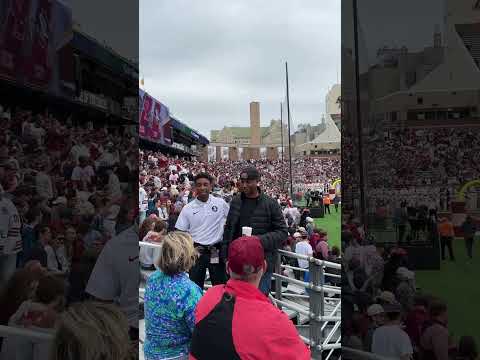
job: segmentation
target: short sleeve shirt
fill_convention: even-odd
[[[206,245],[211,245],[222,241],[223,237],[224,228],[229,209],[228,204],[221,198],[210,195],[208,200],[205,203],[197,199],[184,206],[178,217],[175,227],[179,230],[187,232],[191,235],[195,243]]]

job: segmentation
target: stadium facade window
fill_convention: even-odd
[[[390,115],[391,117],[391,121],[397,121],[397,112],[393,111],[395,112],[391,112]]]
[[[427,111],[429,112],[425,112],[425,116],[426,120],[435,120],[436,116],[436,112],[434,111]]]

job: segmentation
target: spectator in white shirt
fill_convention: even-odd
[[[114,172],[112,167],[108,167],[107,169],[108,181],[106,188],[106,193],[107,197],[111,200],[116,198],[121,197],[122,193],[121,189],[121,185],[118,177]]]
[[[13,203],[7,198],[5,196],[3,188],[0,183],[0,266],[0,287],[6,283],[15,271],[17,255],[22,249],[22,240],[20,232],[21,226],[21,221],[17,209]]]
[[[35,183],[37,194],[41,197],[45,198],[47,200],[53,199],[54,195],[54,190],[52,182],[51,176],[45,172],[45,167],[46,167],[45,163],[42,163],[37,166],[38,171],[35,177]]]
[[[166,201],[159,199],[158,202],[160,203],[157,209],[158,209],[158,215],[160,219],[166,222],[167,220],[168,222],[169,215],[169,211],[167,207]]]
[[[89,149],[83,144],[81,140],[75,140],[74,138],[75,145],[72,147],[71,152],[75,161],[78,163],[81,156],[89,158],[90,153]]]
[[[226,282],[226,277],[225,264],[219,258],[220,247],[222,242],[225,223],[229,210],[229,205],[221,198],[215,197],[211,195],[213,184],[213,179],[208,173],[198,173],[195,178],[195,187],[197,195],[196,199],[183,207],[176,222],[175,228],[181,231],[187,232],[192,236],[195,247],[200,254],[199,258],[194,266],[190,269],[190,279],[197,284],[200,288],[204,288],[206,269],[208,268],[213,285],[217,285]]]
[[[140,225],[145,220],[147,211],[148,209],[148,196],[146,191],[143,186],[139,183],[139,217]]]
[[[304,232],[299,239],[295,246],[295,253],[297,254],[309,256],[313,256],[313,250],[308,240],[308,238],[306,232]],[[309,282],[309,262],[308,260],[298,259],[298,263],[300,268],[302,268],[308,270],[304,272],[303,277],[303,281],[308,282]],[[296,234],[294,234],[294,238]]]
[[[176,171],[172,171],[172,172],[169,177],[169,180],[171,184],[177,184],[178,178],[178,173],[177,175]]]
[[[47,255],[47,269],[52,272],[60,274],[67,274],[70,269],[70,263],[67,257],[66,251],[64,243],[65,242],[65,238],[64,234],[59,234],[48,244],[44,248]]]
[[[72,180],[75,188],[78,189],[87,189],[91,183],[92,179],[95,175],[95,173],[92,166],[88,165],[88,158],[84,157],[85,156],[80,156],[78,161],[78,165],[73,169],[71,180]]]
[[[397,303],[392,304],[387,304],[383,305],[387,318],[385,325],[381,326],[374,331],[372,342],[372,352],[378,355],[390,358],[404,360],[411,360],[413,355],[413,349],[410,338],[407,334],[401,327],[401,305]]]

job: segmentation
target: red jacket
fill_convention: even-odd
[[[285,360],[310,360],[310,351],[300,338],[295,327],[287,315],[270,303],[267,297],[251,284],[243,281],[230,279],[226,285],[217,285],[208,290],[200,300],[196,308],[195,319],[196,326],[203,319],[210,314],[221,300],[226,291],[236,298],[231,321],[234,350],[242,360],[280,359]],[[200,344],[205,339],[211,339],[212,334],[203,333],[198,335]],[[189,360],[203,360],[195,358],[191,353]]]

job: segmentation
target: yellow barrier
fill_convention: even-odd
[[[337,190],[336,188],[338,184],[341,184],[341,179],[338,179],[334,181],[332,185],[332,189],[333,187],[336,191]],[[340,194],[341,194],[341,188],[340,188],[337,193]]]
[[[475,186],[476,185],[480,186],[480,180],[473,180],[469,182],[468,182],[462,186],[457,195],[457,200],[460,201],[465,201],[465,193],[471,186]]]

